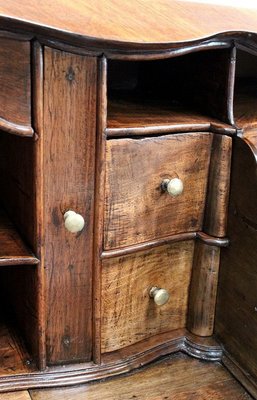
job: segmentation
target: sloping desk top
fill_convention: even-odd
[[[174,47],[182,42],[190,42],[213,36],[219,33],[232,32],[249,32],[253,33],[257,32],[257,6],[247,8],[205,4],[201,3],[176,0],[132,0],[128,1],[120,0],[75,0],[71,1],[63,0],[27,0],[21,3],[17,0],[9,0],[0,2],[0,27],[7,29],[13,28],[27,31],[37,35],[43,35],[53,39],[84,46],[89,44],[99,48],[125,49],[130,48],[145,50],[162,49]],[[240,2],[244,7],[244,1]]]

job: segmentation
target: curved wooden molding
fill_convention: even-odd
[[[0,130],[2,130],[12,134],[23,136],[32,137],[34,133],[34,131],[32,127],[30,126],[19,125],[6,120],[0,117]]]
[[[197,232],[196,235],[197,239],[201,240],[202,242],[211,246],[223,247],[227,247],[229,244],[229,239],[227,238],[220,238],[209,235],[203,232]]]
[[[31,373],[27,375],[24,374],[0,377],[0,392],[37,388],[65,386],[80,384],[113,376],[129,372],[136,368],[143,366],[161,357],[175,352],[182,351],[191,356],[201,359],[215,361],[220,360],[222,355],[221,348],[212,338],[198,338],[183,329],[169,333],[162,334],[160,341],[151,347],[155,338],[148,340],[142,350],[142,344],[137,344],[133,346],[136,351],[141,347],[141,349],[138,353],[132,352],[132,346],[115,353],[111,353],[104,355],[101,366],[93,363],[87,363],[55,367],[48,367],[45,371]],[[130,352],[130,356],[126,353]]]

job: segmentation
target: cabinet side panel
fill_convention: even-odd
[[[48,364],[73,361],[87,361],[91,359],[92,345],[92,255],[95,151],[96,87],[97,58],[74,55],[45,47],[44,116],[44,196],[45,236],[44,240],[47,295],[47,325],[46,332]],[[85,228],[79,233],[75,234],[69,232],[65,229],[63,215],[68,210],[74,210],[85,218]]]

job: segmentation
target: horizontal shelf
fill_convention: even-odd
[[[22,374],[26,374],[34,371],[35,369],[29,362],[28,364],[29,357],[22,343],[19,342],[12,333],[12,332],[7,326],[5,322],[4,323],[1,318],[0,323],[0,376],[2,377],[11,375]]]
[[[229,134],[235,133],[235,129],[229,124],[223,123],[219,120],[192,110],[188,110],[184,107],[177,105],[173,107],[159,104],[145,104],[128,100],[108,100],[107,136],[111,137],[135,135],[155,134],[159,133],[203,131],[209,131],[210,129],[223,131]]]
[[[0,266],[15,265],[31,265],[38,264],[39,260],[34,256],[24,243],[22,239],[12,223],[2,209],[0,211]]]

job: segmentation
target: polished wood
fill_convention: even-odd
[[[10,0],[0,5],[1,27],[7,27],[11,22],[13,27],[49,37],[83,45],[87,43],[93,46],[100,45],[117,49],[132,47],[148,50],[170,48],[172,43],[177,44],[197,40],[214,35],[220,32],[256,32],[256,25],[257,11],[254,5],[250,8],[245,8],[245,2],[241,2],[240,7],[224,6],[212,4],[203,4],[195,2],[188,2],[185,6],[185,1],[173,0],[156,1],[153,5],[141,0],[134,0],[128,3],[121,0],[109,1],[101,0],[96,8],[93,0],[85,2],[81,0],[69,4],[64,0],[58,0],[53,4],[50,0],[46,0],[43,4],[39,4],[34,0],[27,1],[21,9],[17,0]],[[114,25],[113,20],[114,14],[116,16]]]
[[[43,146],[44,195],[42,207],[47,228],[44,234],[44,265],[46,272],[47,305],[47,325],[46,330],[47,352],[47,363],[52,363],[68,361],[90,360],[92,355],[92,273],[94,194],[95,125],[96,115],[96,58],[76,56],[56,50],[45,48],[44,55],[44,128]],[[85,220],[85,229],[80,233],[76,235],[69,232],[64,228],[63,214],[70,209],[74,210],[82,214]]]
[[[102,324],[101,347],[102,352],[109,352],[133,344],[153,335],[185,327],[187,311],[188,290],[191,276],[194,244],[192,241],[186,241],[156,248],[147,252],[143,252],[119,258],[104,260],[102,274]],[[164,287],[170,294],[170,299],[165,305],[158,307],[149,296],[149,291],[152,286]]]
[[[216,298],[218,279],[220,255],[220,249],[215,246],[211,246],[197,242],[195,248],[195,252],[194,256],[192,277],[190,291],[187,326],[188,330],[196,335],[203,336],[211,336],[213,333],[215,312]]]
[[[104,398],[107,400],[137,398],[144,400],[168,399],[171,400],[175,399],[184,400],[191,398],[198,400],[220,399],[225,400],[231,398],[239,400],[243,398],[251,400],[251,397],[226,370],[222,367],[220,363],[203,363],[198,360],[194,360],[185,355],[179,353],[156,363],[150,367],[140,370],[136,375],[134,374],[118,378],[113,381],[108,381],[80,387],[31,391],[30,394],[33,400],[50,400],[67,399],[79,400],[86,399],[90,400]]]
[[[23,136],[31,136],[33,133],[33,129],[31,126],[31,90],[30,41],[20,41],[13,38],[8,38],[0,37],[0,84],[1,88],[0,103],[1,110],[0,119],[0,128],[8,132],[22,135]]]
[[[39,263],[39,261],[31,251],[25,244],[12,223],[2,209],[0,211],[0,240],[1,244],[0,251],[0,266],[13,265],[34,265]]]
[[[182,134],[136,140],[127,139],[109,140],[107,146],[106,196],[105,213],[105,249],[109,249],[136,244],[168,235],[201,230],[202,223],[206,190],[206,186],[209,164],[212,135],[207,133],[196,133],[194,134]],[[164,178],[180,177],[184,184],[184,191],[179,197],[173,198],[162,191],[161,184]]]
[[[227,136],[219,135],[214,135],[213,139],[212,152],[209,174],[208,189],[203,229],[208,234],[218,237],[222,237],[226,236],[227,216],[227,212],[229,197],[230,170],[232,150],[232,138]]]
[[[255,200],[257,195],[256,176],[256,155],[248,144],[238,137],[234,144],[234,150],[232,166],[232,174],[228,226],[228,234],[230,238],[230,247],[221,251],[221,260],[217,302],[217,310],[215,322],[215,330],[216,334],[226,350],[240,365],[242,369],[256,381],[257,375],[257,366],[256,357],[257,339],[256,332],[257,328],[256,295],[257,276],[255,259],[257,255],[256,242],[257,213]]]

